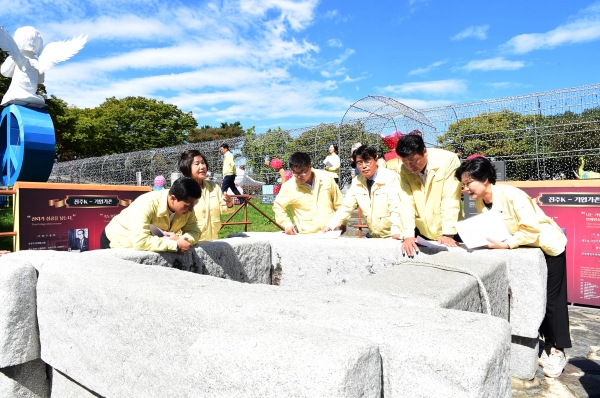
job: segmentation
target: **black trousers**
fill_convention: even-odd
[[[107,237],[107,236],[104,229],[100,237],[100,249],[110,249],[110,241]]]
[[[539,330],[541,336],[544,338],[545,344],[555,345],[558,348],[568,348],[572,347],[569,329],[569,320],[567,300],[566,254],[566,248],[564,252],[556,256],[551,256],[544,253],[547,265],[548,274],[547,283],[547,299],[545,316]]]
[[[222,192],[227,192],[228,188],[232,188],[231,189],[235,196],[236,195],[240,195],[239,191],[235,185],[235,175],[229,175],[223,177],[223,181],[221,187]]]

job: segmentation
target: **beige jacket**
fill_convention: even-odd
[[[330,173],[333,178],[339,178],[339,174],[340,164],[341,164],[339,156],[335,153],[328,155],[325,159],[323,163],[328,162],[332,164],[326,172]]]
[[[515,187],[507,185],[492,185],[492,209],[501,212],[504,222],[512,236],[505,241],[511,249],[521,246],[539,247],[545,253],[551,256],[555,256],[560,254],[566,249],[567,239],[562,230],[553,219],[545,215],[538,205],[523,191]],[[478,212],[488,211],[484,204],[482,199],[476,199],[475,204]]]
[[[148,192],[140,196],[119,214],[112,219],[105,229],[106,234],[111,243],[111,248],[132,248],[139,250],[158,252],[177,251],[177,242],[152,235],[149,228],[151,224],[167,232],[181,232],[193,246],[198,240],[200,235],[197,219],[193,211],[183,216],[175,214],[171,224],[167,202],[169,194],[168,190]]]
[[[454,153],[444,150],[433,148],[427,148],[428,160],[425,184],[423,184],[419,176],[413,173],[403,165],[400,172],[401,184],[400,198],[401,202],[401,215],[404,228],[403,238],[414,237],[415,226],[419,229],[420,233],[431,239],[438,239],[444,235],[453,235],[457,234],[455,226],[460,216],[461,183],[455,176],[455,171],[460,165],[460,161]]]
[[[335,211],[340,207],[343,198],[340,189],[329,172],[313,169],[314,176],[312,192],[306,184],[301,184],[297,182],[296,178],[292,178],[284,183],[273,204],[273,209],[277,223],[281,225],[285,228],[294,225],[287,213],[286,207],[289,206],[299,233],[315,233],[321,231],[327,221],[331,219]]]
[[[195,213],[201,234],[200,241],[214,240],[218,239],[218,233],[221,227],[221,215],[233,213],[234,207],[229,208],[223,202],[223,198],[220,186],[213,181],[204,180],[202,186],[202,193],[198,203],[194,208]]]
[[[331,220],[326,224],[329,228],[333,229],[340,225],[342,221],[348,219],[354,209],[358,206],[361,208],[366,222],[369,227],[369,233],[372,237],[379,238],[385,238],[402,233],[402,226],[399,212],[400,208],[400,201],[399,196],[400,186],[398,174],[385,168],[378,168],[376,178],[371,190],[371,195],[369,195],[365,177],[360,174],[353,178],[351,186],[346,195],[340,207],[336,212]]]
[[[232,153],[228,151],[224,154],[223,163],[223,177],[230,175],[236,175],[236,169],[234,161],[234,157]]]

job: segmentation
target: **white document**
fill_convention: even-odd
[[[420,236],[419,235],[416,239],[416,243],[421,246],[435,248],[439,250],[446,251],[448,251],[448,247],[446,245],[438,243],[437,241],[431,241],[424,239]]]
[[[336,239],[340,237],[342,232],[341,230],[332,230],[324,233],[321,232],[317,233],[316,237],[322,239]]]
[[[490,243],[486,238],[490,238],[502,242],[509,238],[511,234],[504,223],[503,218],[500,212],[494,210],[490,210],[479,214],[466,220],[460,221],[456,224],[457,231],[464,244],[470,249],[479,247],[486,246]]]

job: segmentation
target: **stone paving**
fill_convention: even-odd
[[[534,380],[530,382],[524,382],[513,379],[513,397],[517,397],[564,398],[600,398],[600,309],[569,306],[571,338],[573,347],[565,350],[568,358],[568,362],[562,375],[555,379],[545,377],[540,366]]]

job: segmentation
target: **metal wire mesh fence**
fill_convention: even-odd
[[[420,130],[428,146],[440,146],[449,149],[461,147],[465,155],[481,153],[496,160],[506,160],[507,180],[538,180],[558,178],[575,179],[584,157],[586,169],[600,171],[600,84],[592,85],[507,98],[426,109],[416,111],[392,99],[378,96],[368,96],[356,102],[348,109],[341,122],[289,130],[280,130],[223,140],[71,161],[55,164],[49,182],[86,183],[136,185],[136,172],[141,172],[143,185],[152,185],[155,175],[164,175],[168,181],[171,173],[177,172],[177,160],[180,153],[188,149],[197,149],[205,155],[216,180],[220,182],[221,160],[220,145],[226,141],[235,158],[236,165],[243,166],[244,179],[240,184],[246,193],[259,194],[260,184],[250,183],[256,181],[266,184],[276,184],[280,174],[264,163],[276,157],[282,160],[286,169],[289,156],[296,151],[308,152],[316,168],[322,168],[330,144],[338,145],[341,162],[340,177],[342,186],[349,183],[353,175],[350,165],[350,149],[354,143],[370,144],[388,152],[380,136],[397,131],[407,133],[415,129]]]
[[[600,84],[591,85],[478,102],[425,109],[420,111],[432,122],[439,133],[438,144],[447,148],[462,147],[464,154],[481,153],[498,161],[506,161],[507,180],[522,180],[575,179],[585,159],[585,169],[600,171]]]

